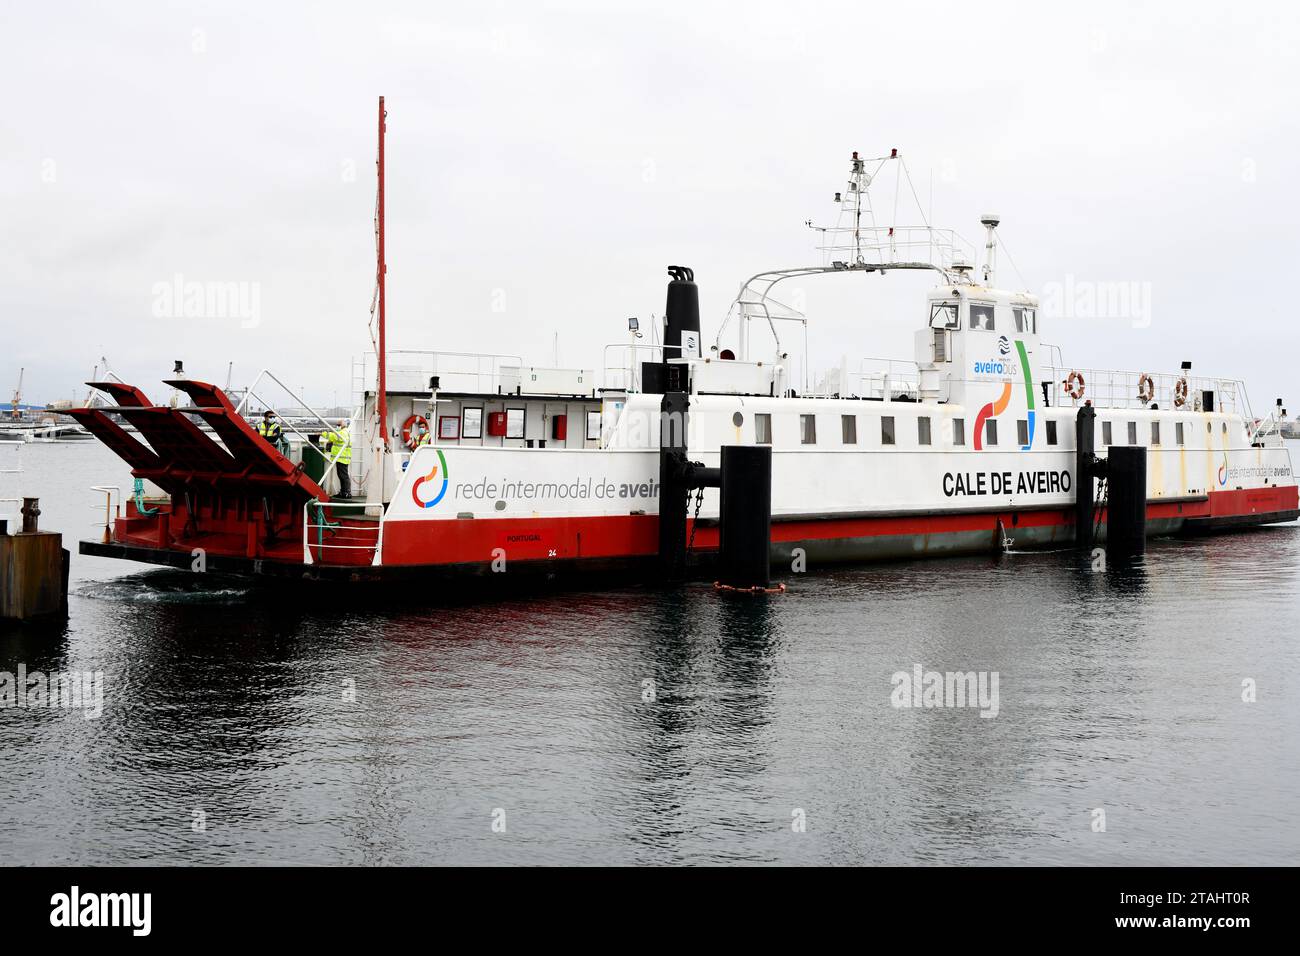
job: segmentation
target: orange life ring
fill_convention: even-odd
[[[1069,375],[1065,383],[1065,391],[1068,396],[1075,400],[1081,399],[1085,392],[1086,384],[1083,375],[1076,370],[1072,370]]]
[[[428,422],[424,417],[417,414],[412,414],[405,421],[402,427],[402,442],[408,448],[414,450],[418,445],[421,435],[421,431],[416,430],[416,426],[420,426],[424,433],[428,431]]]
[[[1186,404],[1188,395],[1188,383],[1186,377],[1180,377],[1174,387],[1174,400],[1175,406],[1180,407]]]
[[[1149,374],[1143,373],[1140,377],[1138,383],[1137,396],[1138,400],[1144,404],[1150,403],[1154,396],[1154,382]]]

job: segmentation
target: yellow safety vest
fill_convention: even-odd
[[[337,453],[337,464],[349,465],[351,460],[351,449],[349,429],[345,427],[339,430],[326,432],[323,437],[328,446],[328,455],[333,459]]]
[[[259,421],[256,427],[258,434],[269,442],[276,443],[281,439],[282,429],[278,422],[268,422],[264,419]]]

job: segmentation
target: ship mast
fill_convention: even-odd
[[[382,451],[386,454],[389,450],[386,396],[386,310],[385,281],[386,271],[385,248],[385,158],[384,145],[386,125],[385,98],[380,96],[378,111],[378,142],[377,247],[378,318],[377,351],[377,412],[382,440]]]

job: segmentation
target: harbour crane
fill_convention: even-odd
[[[20,368],[20,372],[18,382],[11,401],[11,417],[16,420],[21,417],[20,407],[22,402],[22,387],[25,368]]]

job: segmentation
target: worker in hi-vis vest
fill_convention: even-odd
[[[427,425],[422,425],[420,428],[420,434],[418,439],[416,442],[416,447],[432,444],[432,435]]]
[[[322,440],[326,446],[326,453],[329,458],[336,458],[335,466],[339,481],[339,498],[352,498],[349,469],[352,452],[350,434],[346,419],[339,419],[337,429],[329,431],[322,435]]]
[[[282,427],[277,420],[274,411],[266,410],[262,419],[256,426],[257,433],[277,450],[284,454],[287,450],[288,444],[283,435]]]

